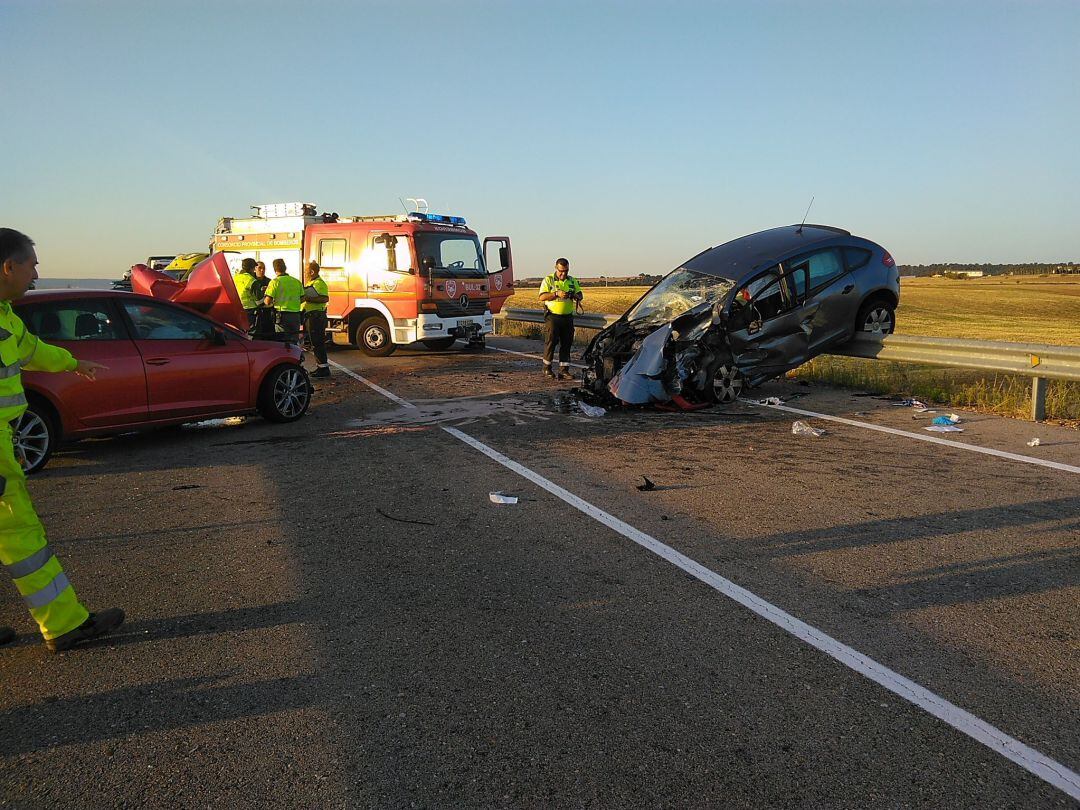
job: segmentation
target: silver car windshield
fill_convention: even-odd
[[[695,272],[681,268],[672,272],[647,293],[627,314],[628,321],[652,321],[662,323],[670,321],[692,308],[706,302],[714,304],[722,299],[735,285],[734,281],[713,275]]]

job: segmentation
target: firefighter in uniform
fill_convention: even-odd
[[[327,324],[326,310],[329,300],[327,283],[320,276],[320,267],[317,261],[310,261],[307,268],[307,285],[302,305],[305,330],[318,366],[311,376],[318,378],[330,377],[330,373],[325,345]]]
[[[303,296],[303,286],[299,280],[287,274],[285,263],[283,259],[273,259],[273,266],[275,275],[266,288],[264,302],[269,307],[273,307],[276,313],[276,331],[284,335],[286,340],[295,343],[299,343],[301,316],[301,300]]]
[[[239,272],[235,274],[234,281],[242,306],[248,316],[249,328],[254,328],[256,315],[260,300],[255,291],[255,285],[257,281],[255,271],[256,261],[251,258],[244,258]]]
[[[28,493],[22,468],[14,453],[13,426],[28,407],[19,370],[73,372],[92,380],[102,365],[88,360],[77,360],[65,349],[48,345],[29,332],[11,307],[10,301],[21,297],[37,277],[37,259],[32,240],[15,230],[0,227],[0,489],[0,559],[38,624],[49,651],[60,652],[113,630],[124,621],[124,612],[116,607],[92,614],[80,603],[59,562],[47,544],[44,531]],[[13,629],[0,627],[0,644],[10,641],[15,635]]]
[[[545,304],[545,346],[543,356],[543,373],[549,377],[553,377],[552,363],[555,347],[559,345],[559,358],[561,367],[558,376],[560,380],[572,379],[569,369],[571,347],[574,335],[574,310],[583,298],[582,288],[577,280],[569,275],[569,261],[560,257],[555,264],[554,272],[544,279],[540,288],[539,300]]]

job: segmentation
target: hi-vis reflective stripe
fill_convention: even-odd
[[[5,340],[13,336],[11,332],[1,327],[0,328],[0,341]]]
[[[33,573],[41,568],[50,560],[53,555],[50,548],[46,545],[26,558],[6,566],[7,571],[12,578],[17,579]]]
[[[18,394],[4,397],[0,397],[0,408],[12,407],[27,404],[27,400],[23,392]]]
[[[18,375],[21,370],[21,363],[17,362],[6,366],[0,365],[0,379],[6,379]]]
[[[65,573],[61,572],[46,586],[31,595],[24,596],[24,600],[31,609],[43,607],[57,598],[70,584]]]

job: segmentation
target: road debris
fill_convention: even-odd
[[[803,421],[799,420],[792,423],[792,434],[800,436],[819,437],[825,435],[825,431],[811,426]]]
[[[932,424],[924,428],[924,429],[931,432],[962,432],[965,430],[952,424]]]
[[[493,504],[510,505],[517,504],[519,500],[518,497],[506,494],[501,491],[489,493],[489,499]]]
[[[419,525],[433,526],[437,525],[434,522],[402,518],[391,515],[376,507],[375,510],[378,514],[392,521],[396,522]]]
[[[910,407],[924,410],[928,410],[928,406],[926,404],[919,400],[911,398],[907,398],[899,401],[893,402],[892,405],[902,407]]]
[[[945,426],[955,425],[962,421],[960,416],[956,414],[949,414],[936,417],[932,420],[932,425]]]
[[[648,478],[644,476],[642,476],[644,483],[636,486],[637,491],[652,491],[656,489],[656,485]]]
[[[1026,443],[1030,447],[1035,447],[1040,446],[1041,443],[1039,438],[1037,437]]]
[[[582,401],[578,401],[578,408],[587,416],[596,418],[604,416],[606,413],[606,409],[599,406],[590,405]]]

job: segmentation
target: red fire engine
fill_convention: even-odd
[[[371,356],[388,356],[397,346],[418,342],[433,350],[446,350],[459,338],[480,346],[492,329],[492,316],[513,292],[513,270],[509,237],[487,237],[482,243],[463,218],[417,211],[399,215],[367,216],[340,216],[335,213],[317,213],[315,206],[306,202],[252,206],[256,215],[244,218],[227,217],[220,219],[213,237],[212,250],[225,252],[234,273],[247,256],[264,262],[271,276],[273,259],[284,259],[288,273],[303,280],[303,267],[311,260],[317,261],[329,290],[328,318],[330,331],[344,336],[355,346]]]

